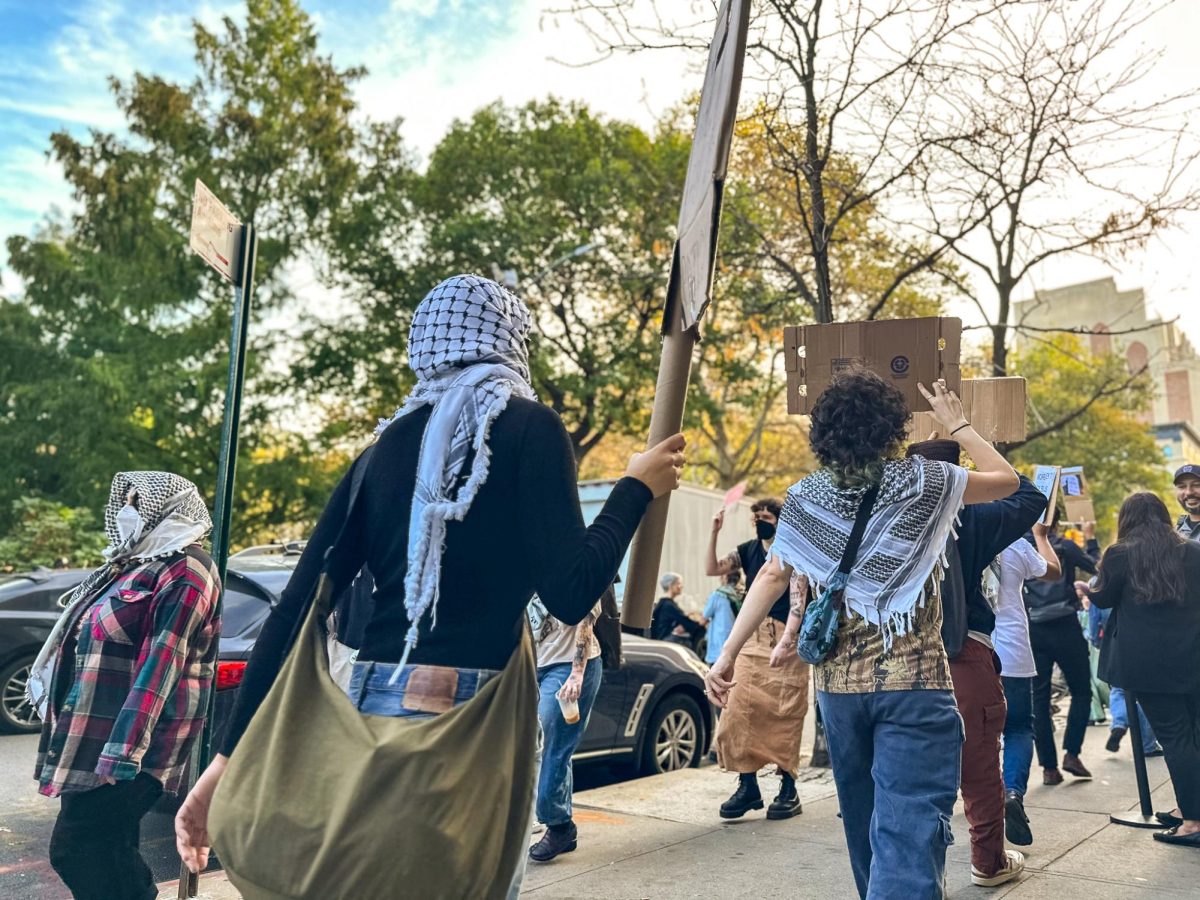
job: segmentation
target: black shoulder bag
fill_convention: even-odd
[[[877,482],[869,487],[860,502],[854,523],[836,573],[820,597],[809,603],[806,608],[797,642],[797,653],[805,661],[811,664],[818,664],[832,654],[836,646],[837,635],[840,613],[844,605],[843,601],[845,586],[859,549],[880,488]]]

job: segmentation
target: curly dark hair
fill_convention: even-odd
[[[766,511],[778,518],[781,514],[782,510],[782,503],[778,498],[772,497],[765,497],[757,500],[751,507],[751,512]]]
[[[813,453],[822,465],[831,470],[835,480],[841,487],[858,487],[879,480],[885,460],[898,456],[906,436],[910,414],[905,399],[898,389],[870,371],[856,370],[836,377],[818,399],[811,412],[810,442]]]

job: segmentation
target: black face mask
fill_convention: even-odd
[[[772,540],[776,533],[776,524],[763,520],[757,520],[755,525],[757,536],[760,540]]]

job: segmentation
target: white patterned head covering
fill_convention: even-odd
[[[132,561],[139,562],[174,554],[203,539],[212,529],[213,525],[207,508],[195,485],[189,480],[173,473],[158,471],[118,472],[113,479],[104,515],[105,530],[110,545],[102,552],[107,562],[90,575],[71,595],[71,602],[87,594],[111,573],[112,568]],[[126,505],[131,491],[136,493],[136,507],[144,525],[139,533],[123,540],[117,526],[117,516]]]
[[[113,479],[104,517],[106,531],[110,544],[103,552],[106,562],[94,571],[71,593],[66,606],[34,661],[26,686],[26,696],[44,718],[59,649],[66,634],[65,625],[71,620],[77,604],[83,603],[110,584],[112,578],[128,564],[173,555],[202,540],[213,529],[208,510],[195,485],[190,481],[173,473],[154,471],[119,472]],[[135,533],[123,538],[117,526],[117,516],[126,505],[131,491],[136,492],[135,506],[141,518],[141,528]]]
[[[514,396],[536,400],[530,377],[527,342],[532,318],[523,302],[496,282],[477,275],[456,275],[438,284],[420,303],[414,315],[408,342],[409,364],[419,379],[413,391],[392,417],[380,420],[375,434],[381,434],[392,422],[428,404],[433,407],[422,442],[410,518],[405,593],[410,623],[404,654],[395,671],[398,676],[417,640],[418,623],[432,609],[434,625],[447,521],[461,521],[488,475],[490,456],[486,442],[491,425]]]

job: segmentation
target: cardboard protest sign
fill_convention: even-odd
[[[1024,440],[1027,435],[1026,412],[1027,383],[1023,377],[1001,377],[1001,378],[962,379],[960,398],[963,402],[964,414],[979,434],[987,440],[994,443]],[[909,431],[910,441],[927,440],[933,432],[939,432],[939,437],[947,437],[931,412],[923,410],[914,411]]]
[[[927,317],[913,319],[824,324],[786,327],[784,335],[789,414],[808,414],[819,396],[839,373],[859,368],[869,369],[896,386],[904,396],[910,409],[926,409],[925,402],[918,389],[918,382],[928,387],[939,378],[945,379],[948,389],[959,393],[961,386],[960,361],[962,320],[950,317]]]
[[[1095,521],[1095,512],[1088,485],[1081,466],[1063,467],[1060,474],[1061,491],[1064,501],[1066,520],[1075,523]]]
[[[1033,483],[1048,499],[1047,509],[1042,519],[1043,524],[1049,525],[1053,520],[1058,498],[1060,475],[1060,466],[1037,466],[1034,472]]]

